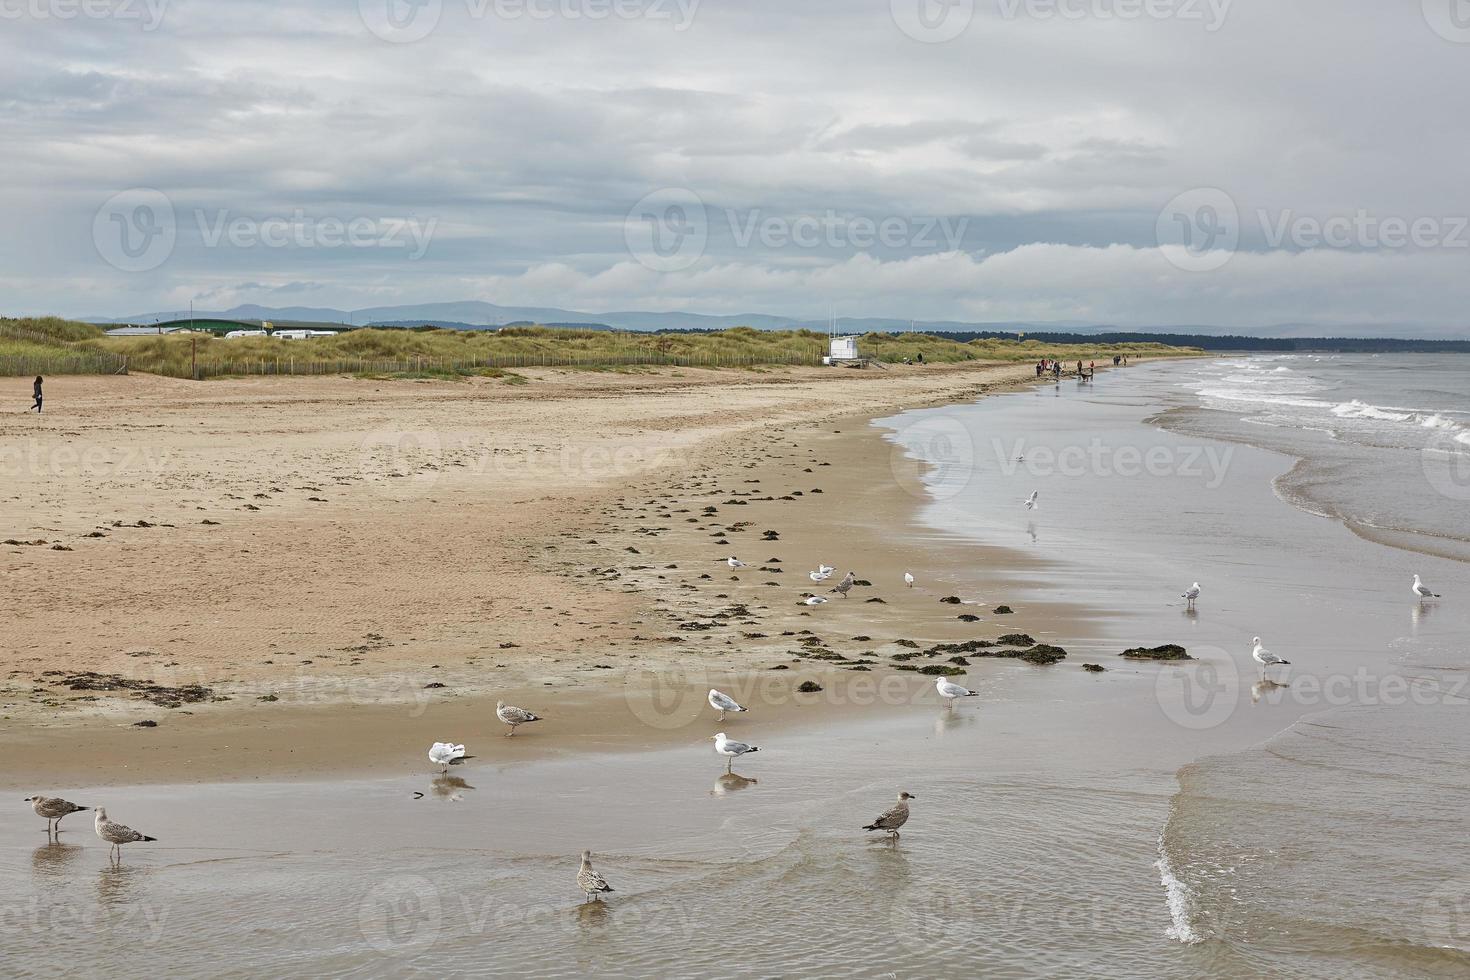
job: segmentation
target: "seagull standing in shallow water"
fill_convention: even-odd
[[[978,693],[950,681],[945,677],[941,676],[936,679],[936,690],[941,697],[947,700],[952,707],[956,699],[966,697],[977,697]]]
[[[1252,656],[1258,663],[1262,665],[1263,669],[1278,665],[1290,665],[1290,661],[1285,660],[1266,649],[1262,644],[1261,638],[1258,636],[1253,639],[1253,649]]]
[[[1440,595],[1432,592],[1429,588],[1422,583],[1419,575],[1415,573],[1412,589],[1416,597],[1421,599],[1434,598],[1439,598]]]
[[[715,749],[718,753],[726,756],[730,760],[727,764],[727,772],[731,771],[734,759],[748,753],[759,752],[758,748],[748,744],[731,740],[723,732],[711,737],[715,742]]]
[[[599,901],[602,894],[614,892],[614,890],[599,873],[593,870],[591,863],[591,852],[585,849],[581,855],[581,862],[577,878],[578,885],[587,897],[588,901]]]
[[[59,838],[59,826],[61,819],[65,816],[75,812],[88,811],[90,807],[77,805],[64,799],[40,796],[36,796],[24,800],[32,804],[34,812],[47,820],[48,840],[54,831]]]
[[[1192,607],[1199,596],[1201,592],[1199,583],[1195,582],[1185,593],[1181,594],[1181,597],[1186,599],[1188,607]]]
[[[94,827],[97,836],[111,845],[110,856],[114,854],[119,863],[121,859],[121,848],[123,844],[139,842],[156,842],[156,838],[138,833],[130,828],[112,821],[107,816],[105,808],[99,807],[95,810]]]
[[[708,696],[708,700],[711,706],[720,712],[720,720],[724,721],[726,712],[744,713],[748,710],[727,695],[715,689],[710,689]]]
[[[444,771],[447,772],[449,765],[465,756],[466,752],[465,746],[461,744],[435,742],[427,753],[431,762],[444,767]]]
[[[875,819],[872,824],[862,827],[866,831],[882,830],[887,832],[894,841],[899,838],[899,829],[908,821],[910,814],[908,801],[917,798],[906,792],[900,792],[897,804]]]

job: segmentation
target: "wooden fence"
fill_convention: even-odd
[[[365,374],[444,374],[469,373],[489,369],[509,370],[540,367],[608,368],[646,366],[722,368],[773,365],[815,365],[821,362],[821,352],[787,354],[772,356],[728,355],[717,353],[672,354],[648,350],[610,354],[538,352],[488,355],[469,359],[448,357],[414,356],[398,358],[344,358],[328,359],[282,355],[271,358],[248,358],[221,360],[200,360],[193,368],[166,366],[165,372],[179,377],[266,376]]]

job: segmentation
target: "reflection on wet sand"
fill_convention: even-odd
[[[39,876],[44,877],[57,875],[64,871],[85,853],[85,849],[76,845],[68,845],[54,842],[34,849],[32,856],[32,869]]]
[[[136,891],[148,871],[119,864],[110,863],[100,870],[97,887],[98,903],[105,908],[121,908],[130,904],[136,899]]]
[[[935,737],[940,737],[963,727],[972,726],[977,723],[977,716],[972,712],[962,712],[954,710],[952,701],[935,717]]]
[[[463,791],[471,791],[476,789],[462,777],[445,774],[441,774],[434,779],[431,785],[433,794],[437,797],[456,802],[463,800]]]
[[[757,785],[759,780],[731,772],[719,775],[710,795],[723,796]]]
[[[1270,679],[1262,678],[1252,684],[1251,693],[1252,703],[1257,703],[1265,695],[1279,689],[1284,690],[1290,688],[1290,682],[1278,682]]]

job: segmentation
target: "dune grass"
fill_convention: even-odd
[[[345,375],[380,378],[434,378],[497,377],[513,385],[526,381],[516,368],[567,367],[589,370],[639,371],[661,366],[758,369],[789,365],[818,365],[829,348],[826,335],[810,331],[762,331],[744,327],[715,332],[657,334],[521,326],[494,331],[361,329],[299,342],[263,337],[228,340],[206,333],[108,337],[96,326],[55,318],[0,319],[0,372],[12,374],[112,373],[124,365],[130,370],[183,378],[255,375]],[[922,355],[927,362],[1034,361],[1044,356],[1067,361],[1108,359],[1115,354],[1170,356],[1194,351],[1155,344],[1097,345],[1051,345],[1030,341],[981,340],[962,342],[926,334],[869,334],[859,340],[860,353],[880,363],[896,363]]]
[[[819,364],[827,351],[826,335],[809,331],[759,331],[747,328],[705,333],[655,334],[530,327],[488,331],[362,329],[300,342],[255,337],[229,340],[202,334],[107,338],[86,343],[127,357],[130,369],[188,378],[194,364],[200,377],[264,374],[347,374],[382,377],[464,376],[485,371],[547,366],[617,369],[657,365],[718,368]],[[859,342],[864,355],[891,364],[922,354],[927,362],[992,361],[1030,361],[1046,356],[1067,360],[1109,358],[1115,353],[1159,356],[1187,352],[1155,344],[1113,345],[1058,345],[990,340],[964,343],[924,334],[869,334]]]
[[[101,339],[103,331],[91,325],[54,317],[35,318],[0,318],[0,375],[9,376],[114,373],[124,368],[123,359],[115,353],[89,346],[87,342]]]

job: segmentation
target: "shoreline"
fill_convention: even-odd
[[[166,699],[195,683],[210,690],[205,700],[173,708],[112,702],[61,712],[5,710],[11,729],[0,750],[7,785],[66,778],[153,782],[154,770],[186,774],[189,782],[421,766],[419,741],[476,741],[485,752],[504,729],[493,717],[494,692],[554,719],[569,696],[592,724],[543,722],[513,741],[518,758],[593,749],[677,744],[682,732],[662,732],[637,718],[624,694],[639,676],[665,687],[679,672],[722,677],[735,694],[768,682],[776,685],[760,699],[774,725],[799,724],[817,712],[786,710],[804,697],[791,691],[801,680],[816,680],[832,693],[870,677],[795,655],[817,651],[869,661],[872,676],[895,680],[888,701],[933,697],[932,679],[891,671],[892,640],[942,643],[1019,631],[1061,644],[1081,613],[1060,604],[1001,618],[966,605],[986,622],[961,624],[956,608],[938,603],[947,570],[974,561],[976,548],[925,541],[925,570],[915,591],[882,581],[809,612],[795,605],[808,564],[848,562],[863,577],[893,553],[896,527],[915,535],[922,491],[915,463],[893,447],[873,421],[903,409],[958,403],[1035,384],[1029,364],[910,369],[897,378],[831,376],[816,378],[865,395],[863,411],[827,416],[821,385],[775,420],[727,419],[724,432],[699,429],[681,456],[625,482],[590,487],[525,546],[556,553],[559,566],[547,583],[587,602],[556,617],[558,630],[586,634],[592,613],[623,624],[591,640],[526,654],[539,638],[497,624],[498,644],[476,646],[473,635],[454,637],[450,646],[395,654],[388,629],[345,651],[302,650],[287,671],[276,653],[251,671],[239,660],[184,668],[182,656],[161,667],[153,656],[111,655],[100,674],[164,686]],[[742,549],[754,559],[746,581],[728,585],[709,557],[715,549]],[[777,531],[779,541],[744,544],[746,520]],[[388,748],[372,737],[396,722],[405,734]],[[739,389],[750,382],[699,378],[694,385]],[[806,628],[820,633],[821,646],[800,645],[792,635]],[[1034,558],[996,548],[1009,570]],[[435,504],[452,489],[436,478],[426,492]],[[12,701],[21,672],[13,664],[4,700]],[[642,378],[632,384],[656,390],[674,379]],[[625,399],[621,377],[599,399]],[[482,501],[449,503],[455,513],[484,506]],[[743,618],[717,615],[743,605]],[[136,729],[136,721],[157,721],[158,728]],[[703,521],[702,507],[724,512]]]

